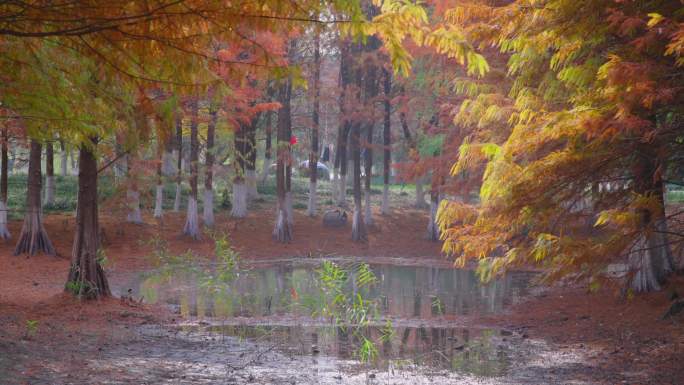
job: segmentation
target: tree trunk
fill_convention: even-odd
[[[339,166],[339,176],[337,188],[336,205],[343,208],[348,208],[346,197],[347,185],[348,157],[348,147],[351,128],[350,124],[346,122],[340,131],[340,137],[338,142]]]
[[[176,135],[171,135],[163,142],[163,150],[161,163],[162,165],[162,175],[167,177],[171,176],[175,173],[175,169],[174,160],[177,154],[177,147],[175,143]]]
[[[390,213],[389,200],[389,190],[391,161],[391,106],[390,102],[391,92],[391,72],[383,68],[384,82],[384,100],[383,105],[384,109],[383,140],[384,151],[383,164],[383,191],[381,211],[383,215],[387,215]]]
[[[126,197],[126,201],[128,210],[127,217],[127,222],[137,224],[141,224],[143,223],[140,204],[140,192],[139,192],[137,171],[131,171],[137,169],[136,163],[138,159],[134,159],[134,156],[130,154],[126,156],[129,157],[130,166],[128,170],[128,176]]]
[[[247,187],[245,181],[245,166],[247,154],[246,153],[247,142],[246,127],[242,126],[235,132],[234,137],[235,156],[234,165],[234,169],[235,175],[233,179],[232,204],[231,216],[237,218],[243,218],[247,216]]]
[[[352,240],[356,242],[362,242],[367,240],[366,230],[362,212],[361,176],[360,141],[360,128],[358,123],[354,123],[352,126],[351,139],[351,146],[353,162],[353,190],[354,208],[352,224]]]
[[[2,164],[0,168],[0,239],[6,240],[12,237],[8,229],[8,223],[7,219],[8,215],[8,208],[7,204],[8,198],[8,144],[9,137],[8,134],[8,130],[5,125],[3,125],[1,143],[1,152],[0,156]]]
[[[48,206],[53,206],[55,202],[55,191],[54,166],[54,155],[53,146],[52,142],[48,141],[45,146],[46,146],[46,180],[45,203]]]
[[[266,131],[265,145],[264,160],[262,171],[261,179],[262,183],[265,182],[268,176],[270,167],[272,160],[272,113],[268,110],[266,117],[265,131]]]
[[[417,150],[417,144],[415,138],[413,138],[409,130],[407,118],[405,112],[401,111],[399,115],[401,125],[404,136],[407,142],[411,153],[415,153]],[[416,188],[415,204],[414,204],[416,208],[423,208],[427,206],[427,204],[425,201],[425,195],[423,189],[423,180],[422,176],[417,176],[415,179],[415,190]]]
[[[285,205],[287,216],[287,220],[290,225],[294,225],[293,207],[293,203],[291,186],[292,180],[292,153],[290,141],[288,139],[287,147],[288,145],[288,160],[286,164],[285,173],[285,186],[286,190],[285,201]],[[291,117],[288,117],[287,122],[287,137],[290,138],[292,137],[291,123]]]
[[[257,184],[256,165],[257,152],[256,141],[256,135],[257,123],[259,118],[257,114],[248,127],[245,137],[246,141],[245,146],[246,151],[245,168],[245,181],[247,188],[247,200],[249,201],[258,198]]]
[[[182,148],[183,148],[182,125],[182,118],[178,117],[176,120],[176,141],[178,158],[177,159],[177,169],[176,184],[176,188],[173,211],[176,212],[180,211],[181,206],[182,192],[182,161],[183,153]]]
[[[430,212],[430,217],[429,222],[427,228],[427,238],[432,241],[439,241],[441,234],[439,227],[437,223],[437,214],[439,206],[441,201],[441,197],[439,191],[431,191]]]
[[[67,176],[68,172],[68,153],[66,143],[62,140],[61,139],[60,144],[61,153],[60,156],[61,160],[60,161],[60,171],[62,177]]]
[[[320,106],[320,38],[318,30],[314,42],[315,46],[314,50],[313,87],[313,97],[312,120],[313,125],[311,131],[311,147],[309,157],[309,171],[310,175],[309,186],[309,197],[307,209],[307,214],[312,217],[316,215],[317,211],[317,184],[319,145],[319,132],[320,126],[319,122]]]
[[[367,236],[365,222],[363,219],[363,213],[361,177],[361,158],[360,154],[361,146],[361,122],[353,122],[351,130],[351,147],[353,162],[353,193],[354,207],[352,223],[352,240],[356,242],[363,242],[367,240]],[[355,69],[356,77],[357,95],[355,99],[360,103],[361,101],[360,93],[362,82],[362,73],[360,68]],[[352,55],[356,52],[361,50],[353,50]],[[360,43],[356,43],[354,47],[358,47]]]
[[[55,255],[56,252],[42,224],[41,201],[41,145],[38,141],[31,140],[30,156],[29,161],[27,197],[26,211],[22,228],[18,241],[14,251],[14,255],[27,253],[33,255],[40,251],[50,255]]]
[[[371,63],[366,63],[366,75],[364,81],[365,85],[364,102],[365,108],[370,108],[369,121],[366,122],[366,138],[364,163],[365,179],[365,188],[364,192],[365,200],[365,214],[364,218],[366,226],[372,226],[373,222],[371,198],[373,155],[373,136],[375,119],[374,114],[374,100],[378,92],[376,80],[376,67]]]
[[[351,129],[351,124],[349,114],[349,106],[347,106],[347,94],[349,91],[349,87],[352,83],[352,67],[351,44],[348,39],[340,39],[340,85],[341,91],[339,104],[340,114],[340,125],[338,130],[337,149],[335,160],[336,167],[339,167],[339,182],[337,188],[336,204],[340,207],[347,208],[346,196],[347,180],[348,158],[347,160],[348,152],[347,151],[349,136]]]
[[[158,152],[159,156],[158,163],[156,169],[156,180],[155,199],[154,218],[162,218],[163,214],[163,179],[162,181],[164,163],[165,159],[166,147],[160,142],[158,142]]]
[[[194,240],[200,239],[200,233],[198,213],[198,152],[199,148],[198,137],[198,101],[193,99],[191,106],[192,113],[191,117],[191,121],[190,166],[190,174],[189,182],[191,189],[190,198],[189,196],[186,218],[186,222],[184,227],[183,234],[190,236]]]
[[[119,140],[122,139],[117,137],[117,142],[115,145],[115,156],[117,160],[114,165],[114,175],[118,182],[127,175],[128,169],[128,155],[124,151],[123,146]]]
[[[216,120],[217,122],[217,111],[212,108],[210,111],[210,119],[207,127],[206,150],[205,181],[205,185],[203,207],[204,208],[203,217],[204,225],[208,227],[214,227],[213,178],[213,170],[215,158],[214,147]]]
[[[277,212],[273,235],[275,240],[282,243],[288,243],[293,239],[292,228],[292,223],[288,220],[287,201],[287,166],[290,162],[290,137],[289,122],[291,110],[290,104],[292,87],[292,80],[290,77],[279,86],[278,95],[278,100],[281,104],[281,108],[278,112],[277,127],[277,143],[276,147],[277,153],[276,181],[277,193]]]
[[[97,163],[93,150],[84,144],[80,148],[77,208],[77,227],[72,250],[72,261],[65,289],[81,299],[95,299],[111,295],[107,279],[98,254],[99,250],[98,198],[97,189],[98,176]],[[92,141],[94,147],[97,141]]]
[[[637,292],[644,292],[660,290],[661,286],[674,269],[671,247],[667,235],[667,224],[665,214],[664,183],[658,170],[666,163],[657,158],[657,148],[651,144],[641,146],[635,153],[637,157],[633,171],[634,177],[634,190],[638,195],[655,197],[658,203],[658,208],[653,211],[646,209],[639,209],[637,214],[640,219],[638,230],[641,232],[628,253],[628,262],[633,273],[630,284],[633,290]]]

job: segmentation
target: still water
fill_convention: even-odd
[[[164,303],[174,308],[184,322],[180,328],[187,332],[194,331],[221,339],[230,338],[271,347],[289,357],[318,357],[328,364],[356,362],[359,368],[388,371],[410,368],[445,371],[455,374],[494,377],[505,375],[511,364],[513,350],[522,338],[508,331],[468,326],[462,323],[463,317],[498,313],[527,295],[533,273],[513,272],[486,284],[480,283],[474,271],[438,266],[401,266],[389,264],[366,264],[353,259],[335,259],[333,273],[322,268],[324,261],[317,259],[300,259],[240,267],[227,271],[212,265],[204,266],[176,263],[140,277],[131,283],[134,295],[143,297],[147,303]]]

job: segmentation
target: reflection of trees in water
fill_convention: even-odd
[[[414,364],[475,374],[479,376],[501,376],[510,365],[506,348],[501,342],[501,337],[493,331],[489,330],[454,328],[398,327],[395,331],[393,337],[381,343],[378,350],[379,356],[375,363],[375,367],[386,368],[391,365]],[[344,327],[266,326],[238,326],[233,325],[211,327],[212,332],[218,334],[252,340],[270,346],[274,346],[297,355],[316,355],[319,348],[321,354],[347,359],[357,358],[358,345],[362,342],[359,335],[350,332],[349,328]],[[382,331],[377,327],[364,328],[363,335],[369,339],[379,341]]]
[[[306,310],[297,306],[307,301],[311,302],[306,306],[315,306],[314,302],[321,298],[318,277],[313,267],[295,267],[291,264],[277,264],[273,266],[241,272],[234,281],[219,285],[213,282],[211,290],[206,289],[208,279],[200,269],[181,270],[171,277],[161,278],[155,275],[147,277],[140,286],[140,293],[150,302],[163,301],[180,305],[185,314],[195,315],[199,313],[221,317],[237,316],[254,317],[258,316],[292,314],[307,315]],[[378,279],[378,283],[369,289],[368,298],[378,299],[379,309],[384,315],[412,319],[430,319],[446,315],[465,315],[475,312],[492,313],[500,311],[505,304],[515,301],[524,294],[530,275],[522,273],[509,274],[482,285],[472,271],[431,267],[416,267],[379,265],[371,267]],[[356,293],[353,269],[349,286],[350,293]]]
[[[376,366],[399,365],[404,362],[466,372],[484,376],[497,375],[508,367],[506,350],[500,345],[499,336],[490,331],[477,330],[390,325],[390,333],[377,326],[347,326],[339,324],[325,327],[281,326],[227,326],[213,331],[226,335],[265,341],[297,354],[312,354],[313,346],[318,346],[322,352],[345,359],[358,358],[360,344],[366,339],[375,342],[379,357]],[[237,316],[252,317],[279,315],[308,316],[330,299],[322,294],[321,277],[314,266],[298,266],[291,264],[275,264],[269,267],[238,271],[230,280],[220,281],[212,274],[217,269],[194,266],[190,260],[189,265],[147,276],[140,286],[140,292],[148,302],[161,301],[178,305],[182,316],[214,317],[225,319]],[[378,265],[371,268],[378,280],[374,285],[359,287],[357,270],[349,269],[344,289],[350,295],[359,292],[364,297],[375,301],[382,316],[407,320],[423,321],[451,315],[461,315],[477,312],[491,313],[499,311],[505,304],[525,294],[529,274],[509,274],[482,286],[473,271],[430,267],[415,267]]]

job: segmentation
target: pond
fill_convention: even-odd
[[[464,375],[480,378],[505,376],[510,370],[513,362],[520,353],[523,336],[506,330],[467,326],[461,321],[465,316],[498,313],[527,296],[534,273],[515,271],[483,285],[473,271],[445,266],[400,265],[381,263],[367,263],[355,258],[305,258],[245,265],[231,258],[220,263],[200,264],[187,257],[163,262],[158,269],[136,278],[129,286],[134,297],[143,297],[147,303],[165,303],[176,311],[182,320],[175,330],[193,338],[238,342],[276,352],[294,363],[274,365],[270,370],[292,378],[303,375],[311,381],[321,382],[320,373],[328,373],[327,379],[352,383],[351,376],[364,373],[366,380],[401,374],[403,379],[438,373],[443,383],[459,383]],[[262,371],[268,371],[268,366],[256,365]],[[274,373],[259,373],[270,378]]]

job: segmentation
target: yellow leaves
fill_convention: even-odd
[[[462,65],[467,65],[467,71],[468,75],[484,76],[489,70],[489,65],[483,56],[475,52],[473,47],[467,41],[462,31],[458,28],[454,26],[443,26],[432,31],[424,37],[424,44],[433,47],[439,53],[456,60]]]
[[[537,236],[536,241],[531,251],[531,255],[535,261],[539,262],[546,259],[548,256],[557,251],[557,246],[559,241],[559,237],[551,234],[546,233],[542,233]]]
[[[684,23],[679,23],[676,30],[672,35],[670,43],[666,47],[665,55],[670,55],[675,57],[677,66],[684,66]]]
[[[648,27],[651,28],[655,26],[661,22],[664,18],[661,14],[657,13],[649,13],[648,16],[649,16],[649,20],[647,24]]]
[[[594,224],[594,227],[598,227],[610,224],[621,226],[629,225],[634,223],[635,216],[633,211],[631,212],[622,210],[614,209],[604,210],[600,212],[596,221]]]
[[[492,160],[501,154],[501,147],[493,143],[482,143],[470,144],[466,138],[459,148],[459,156],[457,162],[452,167],[450,171],[452,176],[456,176],[461,173],[488,160]]]
[[[381,2],[381,13],[363,27],[366,35],[376,34],[383,40],[390,55],[395,72],[407,76],[411,67],[411,56],[404,46],[405,39],[409,39],[418,46],[429,46],[433,48],[439,53],[456,60],[462,65],[466,65],[468,74],[482,76],[490,69],[483,56],[475,52],[474,48],[467,42],[461,29],[456,25],[439,25],[433,29],[430,25],[427,13],[421,2],[414,2],[407,0],[386,0]]]
[[[476,208],[462,202],[448,200],[444,199],[441,203],[438,209],[436,221],[441,230],[446,230],[455,223],[466,224],[474,223],[478,216],[478,212]]]
[[[550,58],[550,68],[555,71],[559,70],[559,69],[567,64],[576,58],[579,52],[582,47],[582,43],[578,40],[575,40],[561,45],[554,55]]]

